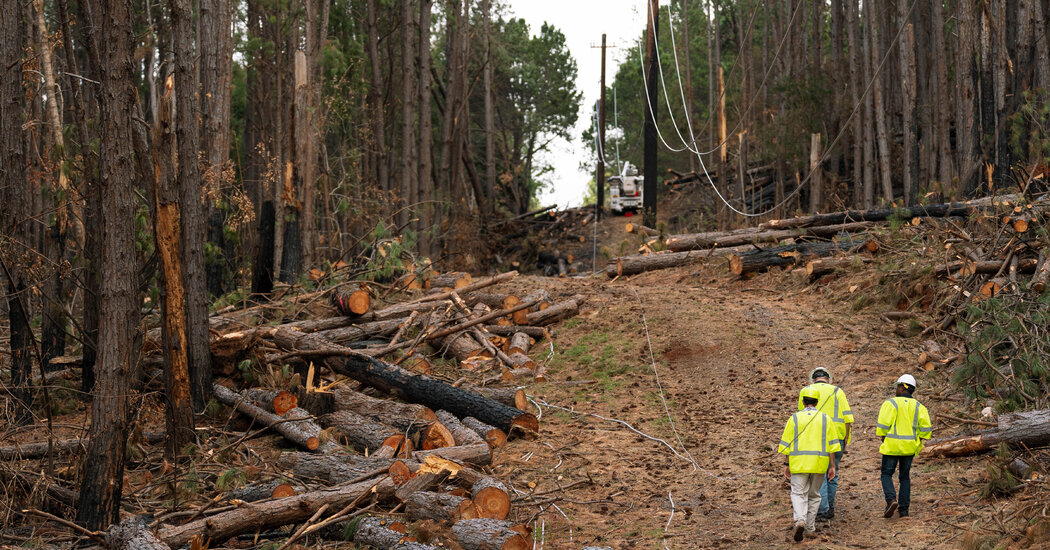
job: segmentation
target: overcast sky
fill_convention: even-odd
[[[556,141],[551,148],[553,152],[548,159],[555,170],[544,178],[553,183],[553,188],[544,191],[540,198],[541,205],[575,206],[581,204],[588,181],[593,177],[594,159],[582,142],[581,134],[589,125],[592,109],[600,94],[601,52],[601,34],[607,34],[606,84],[610,87],[619,62],[626,55],[637,55],[636,50],[626,50],[645,29],[645,0],[506,0],[511,15],[525,19],[534,36],[545,21],[555,26],[565,34],[568,47],[578,66],[577,89],[584,93],[572,142]],[[607,128],[612,126],[612,98],[607,96]],[[581,162],[587,162],[590,167],[587,171],[578,169]],[[631,159],[634,164],[641,165],[641,159]]]

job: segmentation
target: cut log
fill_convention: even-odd
[[[388,528],[393,520],[387,518],[371,517],[366,517],[359,521],[354,532],[354,543],[365,546],[381,549],[387,549],[392,548],[399,544],[405,537],[404,533]]]
[[[431,408],[443,408],[459,417],[472,416],[506,431],[516,427],[532,432],[538,431],[538,422],[535,416],[471,392],[456,388],[444,382],[421,375],[415,375],[405,370],[377,359],[343,348],[344,356],[326,358],[323,363],[335,372],[385,391],[397,393],[407,401],[422,404]],[[276,330],[273,334],[274,341],[282,348],[292,350],[320,350],[335,347],[312,335],[302,334],[289,330]]]
[[[443,288],[456,290],[469,286],[473,281],[471,275],[465,272],[449,272],[432,276],[430,280],[432,288]]]
[[[427,339],[434,340],[456,333],[473,326],[485,323],[492,320],[512,314],[518,311],[527,309],[535,305],[535,301],[526,300],[509,309],[503,309],[462,322],[456,325],[436,332],[429,335]],[[544,313],[541,312],[536,315]]]
[[[509,355],[509,362],[512,370],[525,369],[529,370],[531,373],[536,367],[536,363],[525,354],[516,352]]]
[[[470,499],[445,493],[438,493],[426,491],[420,491],[411,495],[406,502],[406,513],[410,519],[417,520],[429,519],[444,523],[452,523],[465,519],[476,519],[477,511]]]
[[[155,535],[149,527],[149,522],[145,517],[135,516],[124,520],[110,528],[105,535],[107,550],[170,550],[169,546]]]
[[[24,460],[41,458],[47,455],[49,448],[49,444],[46,440],[42,442],[21,444],[0,447],[0,460]],[[85,452],[88,441],[85,439],[75,438],[73,439],[56,440],[52,442],[51,447],[56,454],[61,455],[74,453],[81,455]]]
[[[291,471],[297,478],[315,480],[321,483],[330,484],[342,483],[358,479],[364,476],[378,472],[387,471],[394,460],[390,458],[368,457],[342,452],[327,454],[316,454],[300,452],[284,452],[278,458],[276,463],[279,469]]]
[[[1046,289],[1050,280],[1050,251],[1045,250],[1040,253],[1042,260],[1032,279],[1032,288],[1038,293],[1043,293]]]
[[[534,326],[542,326],[551,324],[574,316],[579,313],[579,309],[584,303],[586,299],[583,295],[578,294],[566,300],[559,302],[544,310],[536,312],[529,313],[527,320],[528,324]]]
[[[456,359],[460,364],[460,368],[474,369],[477,365],[473,363],[477,360],[483,361],[492,358],[492,354],[486,350],[482,345],[475,340],[471,331],[467,330],[453,334],[437,342],[439,349],[443,355]]]
[[[509,406],[517,408],[521,410],[526,410],[528,405],[526,395],[523,390],[516,388],[501,388],[476,386],[468,384],[460,386],[466,390],[476,393],[488,398],[493,399]]]
[[[535,376],[534,371],[529,368],[524,367],[520,368],[504,368],[501,372],[501,380],[508,383],[515,382],[522,384],[528,384],[532,382]]]
[[[805,237],[831,237],[843,232],[848,233],[869,230],[873,223],[864,221],[835,225],[820,226],[807,228],[775,230],[724,236],[714,236],[709,233],[703,233],[687,235],[673,235],[667,238],[667,249],[673,252],[679,252],[739,246],[756,243],[774,243],[789,239]]]
[[[1005,278],[993,278],[983,283],[979,289],[978,296],[981,298],[989,298],[994,296],[1000,292],[1008,283]]]
[[[975,454],[992,450],[1001,443],[1022,444],[1026,447],[1033,448],[1050,444],[1050,410],[1042,410],[1019,412],[1000,415],[997,419],[998,428],[977,434],[932,440],[925,444],[922,455],[928,457],[954,457]]]
[[[998,273],[1002,270],[1009,267],[1009,263],[999,260],[985,260],[979,261],[965,260],[962,267],[960,268],[959,275],[964,277],[975,274],[994,274]],[[1033,258],[1018,261],[1017,268],[1017,272],[1022,273],[1034,273],[1036,268],[1037,260]]]
[[[425,313],[441,307],[447,307],[448,303],[446,300],[437,300],[435,301],[398,303],[378,310],[371,311],[354,318],[352,317],[348,319],[356,323],[382,321],[394,319],[401,321],[413,313]]]
[[[486,278],[455,290],[462,296],[474,291],[501,283],[509,281],[518,276],[518,271],[511,271]],[[437,300],[446,300],[450,297],[451,291],[431,292],[431,294],[417,299],[409,303],[427,302]]]
[[[430,450],[416,451],[412,456],[417,460],[423,461],[429,456],[434,456],[443,458],[457,462],[481,466],[488,465],[491,461],[491,453],[489,445],[485,444],[475,444],[473,445],[456,446]]]
[[[625,225],[625,233],[638,234],[650,237],[655,237],[659,236],[659,231],[640,224],[635,224],[631,222],[627,222]]]
[[[389,447],[397,451],[407,442],[402,430],[375,421],[370,418],[348,410],[340,410],[320,418],[325,426],[335,428],[341,439],[360,452],[368,454],[374,454],[383,446]],[[422,424],[418,427],[425,430],[430,423]]]
[[[820,242],[802,243],[770,248],[749,253],[730,255],[730,268],[733,273],[740,276],[769,269],[775,267],[797,265],[812,258],[829,256],[838,252],[849,250],[856,244],[850,241],[844,242]]]
[[[811,260],[806,264],[806,272],[811,278],[815,278],[842,270],[848,270],[859,264],[867,263],[873,261],[869,258],[864,256],[850,256],[848,257],[839,257],[819,258]]]
[[[648,271],[665,269],[693,264],[701,262],[708,258],[710,252],[698,250],[684,252],[649,254],[618,257],[611,261],[605,272],[611,278],[619,276],[630,276]]]
[[[393,494],[394,484],[385,476],[380,479],[372,479],[345,484],[309,492],[287,498],[247,504],[232,510],[196,520],[180,526],[166,528],[157,533],[160,539],[173,548],[178,548],[189,543],[194,535],[202,535],[209,546],[216,547],[221,543],[240,534],[258,532],[293,523],[306,521],[325,505],[331,510],[340,510],[355,502],[360,502],[372,495],[384,500]]]
[[[472,494],[472,501],[478,510],[479,518],[506,519],[510,510],[510,492],[506,485],[491,477],[485,477],[476,481],[471,488]]]
[[[341,288],[336,290],[332,295],[332,302],[336,309],[345,316],[361,316],[371,310],[371,295],[367,288],[361,286],[356,288]]]
[[[457,542],[466,550],[525,550],[530,547],[524,537],[518,532],[510,528],[512,523],[500,520],[479,518],[459,521],[453,525],[452,530]]]
[[[531,345],[531,337],[523,332],[517,332],[510,338],[507,350],[508,355],[516,353],[527,354]]]
[[[427,464],[422,464],[414,476],[395,490],[395,498],[399,501],[405,503],[414,494],[421,491],[429,491],[436,487],[446,479],[450,472],[444,469],[431,467]]]
[[[253,484],[238,488],[230,491],[225,494],[225,498],[229,500],[237,500],[245,502],[255,502],[261,500],[272,498],[284,498],[290,496],[294,496],[297,492],[293,486],[280,480],[272,480]]]
[[[519,297],[513,294],[496,293],[486,292],[476,292],[469,294],[464,294],[458,291],[456,292],[463,297],[464,301],[469,307],[473,307],[479,304],[483,304],[489,308],[500,309],[506,309],[512,307],[521,301]]]
[[[321,446],[320,436],[321,429],[311,418],[307,411],[297,408],[289,410],[284,417],[266,411],[252,404],[243,396],[219,384],[213,384],[213,393],[219,401],[250,417],[265,426],[271,427],[287,439],[298,445],[311,451],[318,450]]]
[[[506,337],[511,337],[515,334],[520,332],[525,334],[537,341],[549,338],[550,336],[548,329],[541,327],[520,326],[512,325],[505,326],[489,325],[485,325],[485,330],[495,335]]]
[[[913,206],[905,208],[878,209],[859,211],[844,211],[768,221],[759,226],[763,229],[782,229],[804,227],[810,227],[867,221],[874,222],[885,221],[893,217],[899,219],[908,219],[916,217],[933,217],[966,216],[973,212],[989,208],[997,205],[1010,204],[1020,199],[1020,195],[1006,195],[997,197],[986,197],[961,203],[951,203]]]
[[[493,449],[501,447],[505,444],[507,437],[506,433],[499,429],[484,423],[472,417],[466,417],[462,419],[462,424],[472,430],[484,439],[485,442]]]
[[[254,405],[267,411],[282,416],[290,410],[298,406],[298,399],[296,395],[284,390],[275,390],[256,388],[249,388],[240,393]]]
[[[383,321],[378,321],[320,331],[314,333],[319,337],[334,343],[341,344],[365,340],[382,336],[390,336],[394,334],[400,326],[400,319],[390,319]]]
[[[443,410],[438,410],[436,414],[440,423],[444,425],[453,436],[456,445],[469,445],[483,443],[485,442],[481,435],[466,426],[453,414]]]
[[[437,416],[431,409],[422,405],[372,397],[348,387],[343,384],[333,389],[335,405],[338,409],[351,411],[397,428],[403,430],[412,425],[437,421]]]

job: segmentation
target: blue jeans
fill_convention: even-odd
[[[882,455],[881,474],[881,481],[885,498],[888,503],[893,500],[898,500],[898,510],[903,513],[908,513],[910,502],[910,471],[914,456],[904,456]],[[894,489],[892,477],[899,464],[899,471],[900,493],[898,497]]]
[[[838,473],[839,464],[843,456],[843,451],[833,453],[836,470],[836,477],[830,480],[826,480],[821,486],[820,491],[821,502],[818,511],[820,515],[828,512],[829,508],[834,508],[835,499],[839,477],[839,471]]]

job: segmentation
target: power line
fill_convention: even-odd
[[[847,128],[880,75],[896,45],[900,36],[907,24],[908,20],[916,5],[918,0],[913,1],[906,14],[902,19],[902,23],[891,42],[891,47],[887,50],[875,72],[848,117],[843,123],[839,132],[830,143],[821,157],[819,164],[823,164],[830,156],[835,147],[845,133]],[[793,199],[809,183],[815,171],[811,170],[799,185],[780,202],[768,209],[758,213],[749,213],[739,210],[727,201],[713,181],[700,154],[696,154],[709,184],[726,207],[738,214],[747,217],[757,217],[771,213]],[[788,24],[789,29],[801,3],[800,0]],[[759,88],[763,87],[773,64],[771,63]],[[649,108],[652,112],[652,104],[646,89],[646,99]],[[748,111],[757,97],[757,93],[749,103]],[[661,134],[661,140],[667,145]],[[677,62],[677,52],[675,52],[676,64]],[[775,58],[779,54],[779,46]],[[695,144],[695,136],[691,136]],[[704,153],[709,154],[716,149]],[[643,69],[643,84],[645,78]],[[780,47],[784,44],[783,38]],[[785,40],[788,33],[785,32]]]

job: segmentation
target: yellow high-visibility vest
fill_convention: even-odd
[[[824,382],[816,382],[807,387],[816,388],[820,394],[816,409],[828,415],[834,424],[835,438],[840,446],[851,444],[852,432],[847,435],[846,425],[855,422],[850,407],[843,389]],[[805,409],[800,391],[798,406],[799,411]]]
[[[832,453],[842,450],[837,441],[830,416],[815,410],[803,410],[793,415],[787,422],[777,452],[789,456],[789,468],[791,473],[823,473],[827,471]]]
[[[910,456],[917,455],[923,447],[923,440],[932,437],[932,424],[927,408],[912,397],[899,396],[886,400],[881,406],[876,426],[876,435],[884,438],[879,450],[881,454],[897,456]]]

